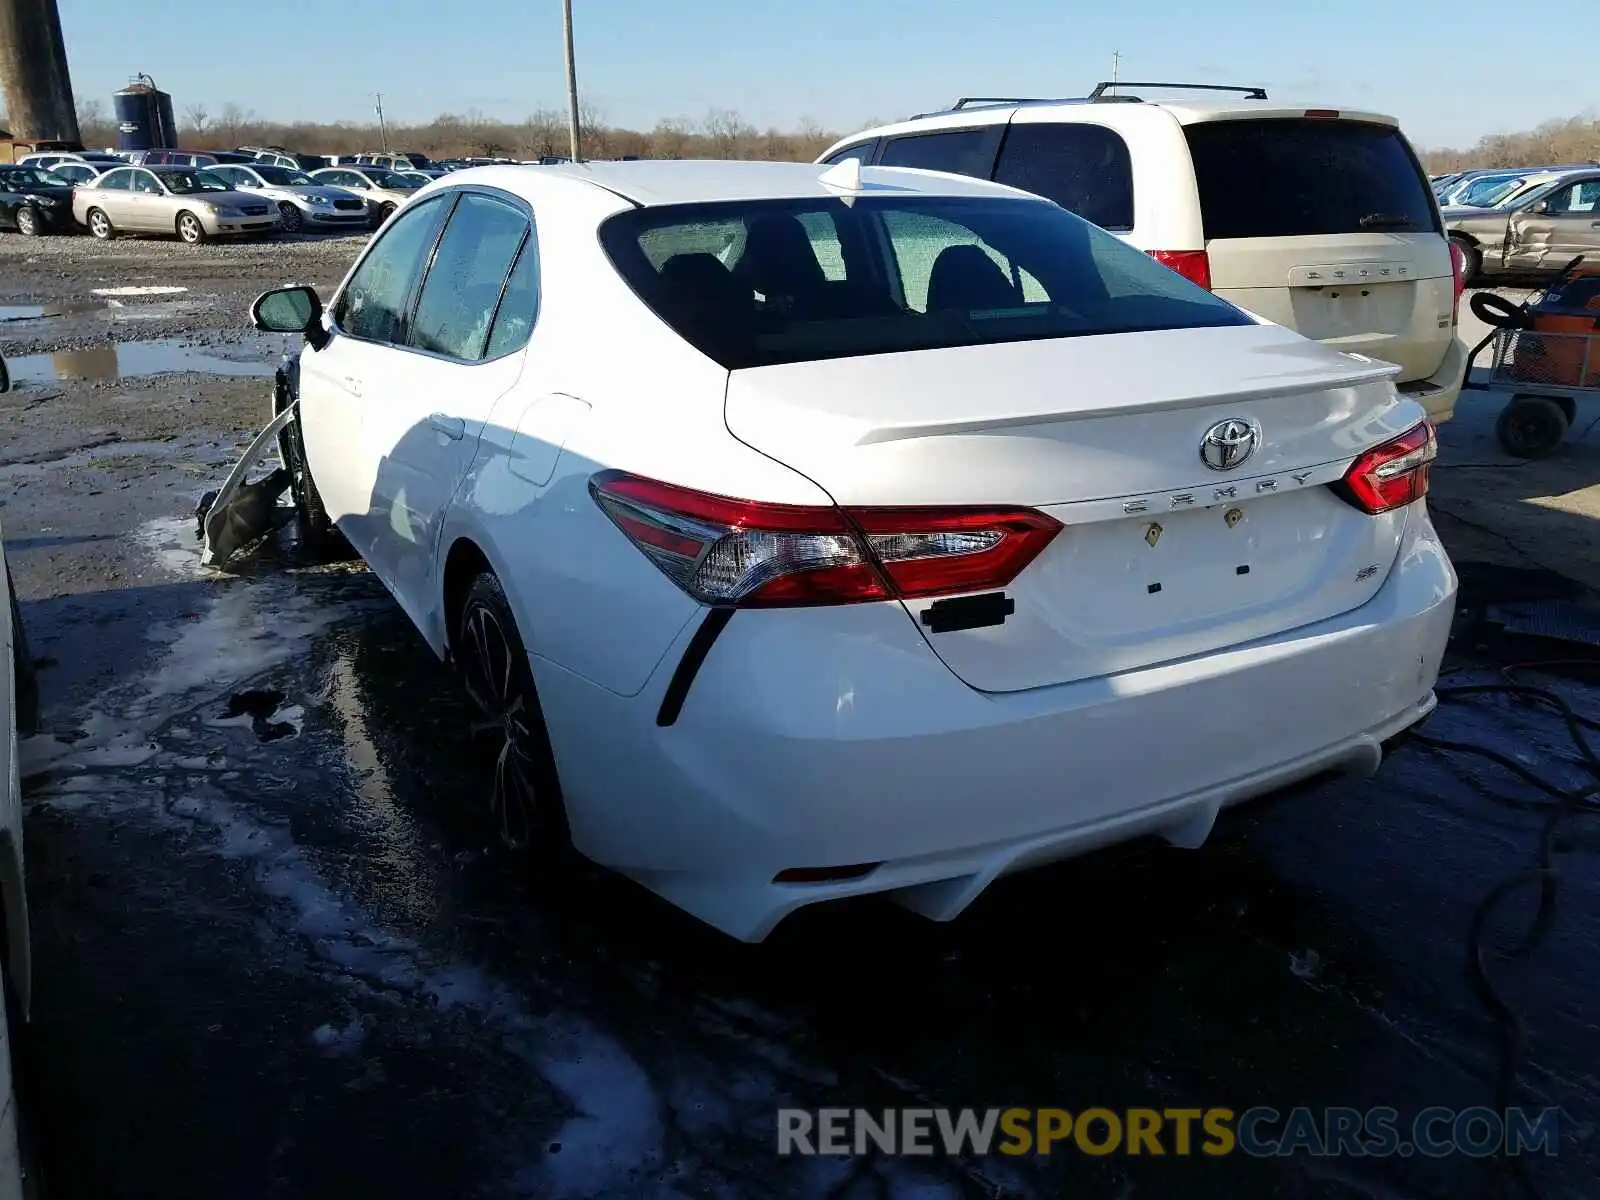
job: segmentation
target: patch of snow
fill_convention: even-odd
[[[188,292],[187,287],[150,285],[152,286],[126,286],[96,289],[91,290],[94,295],[106,297],[172,295]]]

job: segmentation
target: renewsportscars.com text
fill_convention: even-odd
[[[1559,1109],[1426,1108],[1407,1119],[1394,1108],[1294,1108],[1284,1111],[1262,1105],[1240,1110],[1221,1108],[1089,1108],[1076,1111],[1059,1108],[955,1109],[784,1109],[777,1113],[777,1148],[780,1155],[848,1156],[874,1154],[931,1156],[1046,1155],[1059,1151],[1098,1156],[1117,1154],[1154,1156],[1348,1156],[1352,1157],[1556,1154],[1559,1137]]]

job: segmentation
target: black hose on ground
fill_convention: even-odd
[[[1503,684],[1475,684],[1437,687],[1439,703],[1466,703],[1489,695],[1507,695],[1541,703],[1559,712],[1592,782],[1578,788],[1561,788],[1509,756],[1478,745],[1416,734],[1409,740],[1437,752],[1470,754],[1495,763],[1551,798],[1549,802],[1501,800],[1516,809],[1545,811],[1535,866],[1512,873],[1494,885],[1476,907],[1468,927],[1466,965],[1468,978],[1477,998],[1495,1022],[1500,1034],[1502,1054],[1496,1081],[1496,1109],[1503,1114],[1512,1106],[1526,1054],[1527,1034],[1525,1023],[1497,989],[1489,964],[1488,930],[1493,916],[1510,897],[1537,886],[1540,898],[1534,915],[1520,941],[1499,956],[1507,960],[1527,959],[1543,942],[1553,923],[1560,879],[1556,856],[1556,837],[1563,823],[1576,816],[1600,814],[1600,757],[1588,740],[1587,730],[1600,730],[1600,722],[1576,713],[1563,697],[1545,688],[1510,682]],[[1525,1158],[1517,1154],[1506,1159],[1519,1188],[1532,1200],[1540,1195]],[[1547,664],[1527,663],[1504,669],[1510,680],[1515,670],[1536,668]]]

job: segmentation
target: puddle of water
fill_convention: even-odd
[[[27,383],[135,378],[183,372],[240,377],[271,377],[282,349],[278,342],[261,341],[257,356],[246,359],[225,358],[175,340],[154,341],[107,344],[88,349],[22,356],[8,361],[14,382]]]
[[[77,315],[94,314],[116,321],[161,319],[195,311],[203,307],[203,301],[191,299],[159,301],[129,305],[120,300],[108,298],[96,301],[71,301],[40,305],[0,305],[0,323],[29,322]]]

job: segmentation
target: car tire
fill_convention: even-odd
[[[40,710],[36,668],[27,639],[13,580],[8,576],[8,598],[13,644],[13,676],[15,681],[17,733],[27,735],[37,733],[40,726]]]
[[[199,218],[192,213],[186,211],[179,214],[176,220],[176,232],[180,240],[189,245],[197,245],[203,243],[207,240],[207,234]]]
[[[18,232],[25,236],[35,237],[43,234],[43,224],[41,214],[31,205],[24,204],[17,212],[16,219]]]
[[[279,444],[280,455],[290,475],[290,489],[302,542],[307,548],[320,552],[338,547],[343,537],[329,516],[315,483],[305,454],[303,436],[297,415],[283,429]]]
[[[395,211],[396,206],[391,203],[386,203],[379,206],[374,212],[372,220],[372,230],[380,229]]]
[[[297,206],[290,202],[285,201],[279,204],[279,210],[281,218],[281,231],[287,233],[298,233],[302,231],[304,220]]]
[[[1522,394],[1514,396],[1502,411],[1496,422],[1496,435],[1506,453],[1529,460],[1547,457],[1560,446],[1570,426],[1566,411],[1558,401],[1547,396]]]
[[[86,215],[86,224],[92,236],[101,241],[108,241],[114,239],[117,235],[117,231],[106,214],[98,208],[90,208]]]
[[[1463,264],[1463,285],[1470,285],[1477,277],[1481,270],[1482,262],[1481,252],[1472,244],[1461,238],[1451,238],[1452,244],[1461,250]]]
[[[472,582],[457,618],[452,652],[470,702],[481,719],[474,725],[475,732],[488,735],[492,744],[488,805],[503,844],[553,866],[568,860],[571,848],[570,829],[561,793],[556,765],[527,654],[502,584],[492,571],[483,571]]]

